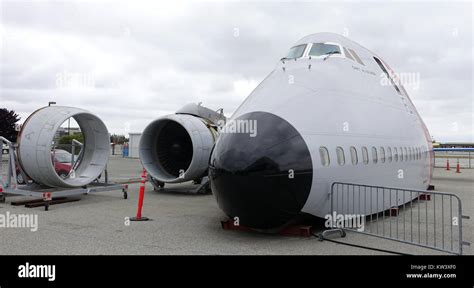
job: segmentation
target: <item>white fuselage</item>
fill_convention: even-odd
[[[302,44],[331,42],[356,51],[363,64],[342,55],[332,55],[324,60],[324,57],[307,57],[307,50],[304,56],[295,60],[281,61],[274,70],[252,93],[235,112],[232,119],[253,111],[269,112],[286,120],[302,135],[309,149],[313,166],[313,175],[311,191],[302,211],[323,218],[330,210],[329,195],[332,182],[342,182],[391,187],[426,189],[430,183],[432,171],[432,146],[427,129],[405,91],[399,83],[399,93],[387,78],[381,77],[384,73],[373,57],[380,58],[365,48],[341,36],[328,33],[318,33],[303,38],[295,45]],[[329,165],[323,165],[320,150],[326,148],[329,154]],[[344,152],[345,164],[339,164],[336,150],[340,146]],[[367,147],[368,163],[364,163],[363,147]],[[357,160],[353,162],[350,147],[356,150]],[[374,157],[372,146],[376,148],[377,157]],[[382,162],[382,146],[386,157]],[[403,204],[402,199],[398,199],[398,205]],[[389,67],[384,63],[386,69],[390,71]]]

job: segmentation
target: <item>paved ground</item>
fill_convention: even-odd
[[[9,198],[6,204],[0,204],[0,214],[21,214],[26,213],[38,215],[39,228],[36,233],[24,228],[0,228],[0,255],[11,254],[197,254],[353,254],[384,254],[381,252],[353,247],[325,241],[321,243],[314,238],[298,238],[259,234],[247,232],[223,231],[219,221],[226,218],[219,209],[212,195],[190,195],[157,193],[147,184],[143,214],[153,220],[146,222],[132,222],[129,226],[126,218],[135,214],[137,201],[138,184],[130,184],[129,200],[124,200],[120,191],[85,196],[78,202],[52,206],[47,213],[41,208],[28,208],[12,206],[8,203],[15,198]],[[474,216],[474,169],[463,170],[461,174],[436,168],[434,182],[437,191],[446,191],[455,193],[464,201],[464,214]],[[347,237],[338,241],[414,254],[434,254],[438,252],[395,242],[353,233],[349,233]],[[138,160],[113,157],[109,166],[109,174],[112,179],[121,180],[136,178],[140,173],[140,165]],[[474,242],[472,220],[465,221],[464,240]],[[473,254],[472,248],[466,247],[465,254]]]
[[[137,181],[140,179],[142,168],[139,158],[123,158],[120,156],[110,156],[107,168],[110,182],[111,181],[122,183],[133,181]]]

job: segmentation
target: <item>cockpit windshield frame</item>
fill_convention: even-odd
[[[285,57],[281,59],[283,60],[294,60],[304,58],[320,59],[324,59],[328,57],[329,56],[332,58],[347,58],[344,48],[341,44],[334,42],[316,42],[318,43],[313,43],[299,44],[294,46],[290,48],[290,50],[296,47],[303,46],[305,47],[302,54],[299,54],[302,56],[296,57],[287,57],[291,55],[288,55]],[[328,53],[320,55],[309,55],[310,52],[314,44],[324,44],[337,46],[339,50],[339,53]]]
[[[332,58],[336,57],[337,58],[344,58],[343,46],[338,43],[334,42],[320,42],[318,43],[310,43],[308,46],[307,53],[306,57],[317,58],[315,59],[323,58],[323,59],[329,56]],[[328,53],[320,55],[310,55],[311,50],[315,44],[321,44],[337,46],[339,51],[337,52],[339,53]]]
[[[300,45],[296,45],[290,48],[290,50],[287,55],[283,59],[289,60],[298,59],[304,57],[305,54],[307,49],[307,44],[298,44]],[[299,50],[296,50],[297,52],[293,54],[297,54],[295,55],[290,55],[290,51],[291,52],[295,49],[293,48],[298,48],[300,47],[303,49]]]

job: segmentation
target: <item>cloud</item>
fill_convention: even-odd
[[[16,110],[24,119],[33,111],[51,101],[56,101],[60,105],[78,106],[96,113],[105,121],[112,133],[140,132],[153,118],[175,111],[188,102],[200,102],[214,109],[223,108],[227,115],[231,114],[252,90],[271,70],[292,44],[307,34],[325,31],[343,34],[378,54],[396,71],[419,73],[421,86],[406,88],[434,138],[441,141],[474,141],[473,128],[474,117],[472,87],[472,4],[465,2],[393,2],[382,4],[371,2],[346,2],[342,3],[322,2],[284,2],[272,3],[261,1],[237,3],[170,1],[164,3],[139,1],[1,1],[0,106]],[[452,122],[458,123],[455,130]]]

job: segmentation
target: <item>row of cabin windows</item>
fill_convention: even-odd
[[[374,164],[378,163],[406,161],[420,160],[426,154],[421,147],[378,147],[372,146],[370,150],[371,158]],[[369,150],[366,146],[361,147],[361,159],[359,160],[358,150],[352,145],[349,150],[351,165],[357,165],[360,161],[365,164],[369,164]],[[320,150],[321,165],[326,166],[330,166],[330,158],[328,149],[321,145]],[[337,163],[340,165],[345,165],[346,161],[343,147],[338,146],[336,149],[336,153]]]

